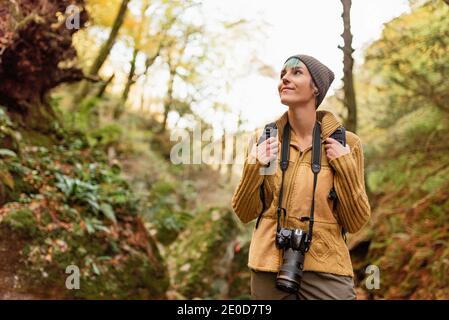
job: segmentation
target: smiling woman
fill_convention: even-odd
[[[354,133],[347,131],[341,143],[332,137],[337,132],[345,132],[341,124],[330,111],[315,111],[323,100],[334,78],[334,74],[329,68],[313,57],[305,55],[296,55],[287,59],[281,71],[278,87],[281,103],[288,106],[288,111],[274,122],[279,134],[264,141],[259,140],[260,132],[255,138],[259,145],[249,152],[243,170],[243,176],[233,195],[232,204],[234,211],[245,224],[259,216],[251,241],[248,266],[251,270],[251,295],[257,299],[355,299],[352,267],[348,249],[345,242],[345,232],[357,232],[370,218],[370,207],[365,190],[363,150],[360,139]],[[279,150],[282,150],[282,157],[273,175],[261,175],[259,169],[278,157]],[[338,205],[331,200],[331,193],[338,198]]]
[[[313,80],[305,65],[301,61],[298,57],[291,57],[285,63],[280,75],[281,82],[280,80],[278,87],[282,103],[287,105],[289,101],[295,100],[298,101],[309,101],[313,96],[319,94],[318,90],[314,84]]]

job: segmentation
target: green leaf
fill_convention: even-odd
[[[17,157],[17,155],[14,151],[7,149],[0,149],[0,156],[6,156],[13,157]]]
[[[85,220],[86,229],[89,235],[90,234],[91,234],[95,233],[95,229],[92,222],[89,220]]]
[[[95,274],[100,275],[100,271],[96,264],[94,263],[92,263],[92,267]]]
[[[100,211],[110,220],[115,224],[117,223],[116,217],[113,209],[111,205],[107,203],[102,203],[100,207]]]

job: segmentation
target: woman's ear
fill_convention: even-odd
[[[319,95],[319,91],[313,80],[311,80],[310,83],[310,85],[312,88],[315,96],[318,96]]]

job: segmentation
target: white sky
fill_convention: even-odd
[[[245,18],[251,21],[266,21],[270,26],[264,29],[263,38],[256,34],[257,40],[256,51],[258,58],[276,70],[280,70],[285,59],[291,55],[298,53],[303,53],[311,55],[317,58],[333,70],[336,77],[327,95],[332,94],[335,89],[341,87],[341,79],[343,74],[342,51],[336,47],[344,42],[340,35],[343,31],[342,12],[342,3],[338,0],[316,0],[312,1],[302,0],[280,0],[276,1],[264,0],[204,0],[204,11],[208,13],[209,20],[224,17],[231,19]],[[272,78],[256,75],[251,75],[242,79],[236,79],[226,100],[236,113],[242,110],[244,118],[248,120],[246,128],[251,129],[262,126],[266,123],[272,121],[288,108],[279,102],[277,91],[277,78]],[[362,63],[362,49],[380,36],[384,23],[409,10],[408,0],[378,0],[374,1],[360,0],[353,0],[351,11],[351,24],[356,63]],[[230,128],[234,127],[233,118],[226,125]],[[235,57],[235,61],[246,62],[240,57]]]

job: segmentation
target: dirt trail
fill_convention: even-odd
[[[29,294],[21,292],[19,285],[19,277],[17,273],[18,267],[21,263],[20,258],[20,252],[23,245],[23,241],[15,237],[13,233],[9,232],[4,228],[0,228],[0,300],[31,300],[40,299],[38,295]]]

